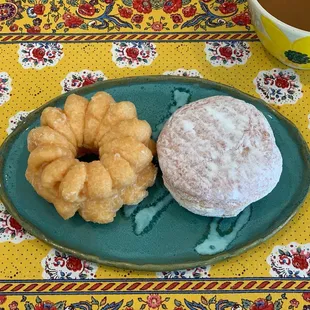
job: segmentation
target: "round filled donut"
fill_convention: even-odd
[[[157,142],[157,148],[159,164],[163,174],[164,184],[178,203],[185,208],[196,214],[213,217],[233,217],[237,215],[249,205],[270,193],[278,183],[282,172],[282,156],[276,144],[273,132],[267,120],[262,113],[252,105],[240,100],[227,96],[214,96],[191,103],[177,110],[166,123]]]
[[[41,114],[41,126],[31,130],[28,135],[28,149],[30,153],[26,173],[26,177],[38,194],[54,205],[57,212],[65,219],[72,218],[77,211],[84,220],[103,224],[112,222],[118,210],[124,205],[136,205],[148,195],[147,188],[154,184],[157,172],[157,168],[153,165],[152,160],[156,150],[154,142],[151,138],[151,127],[146,121],[138,119],[136,109],[133,103],[126,101],[116,103],[112,96],[105,92],[97,92],[89,102],[86,98],[73,94],[68,96],[63,110],[55,107],[46,107]],[[97,153],[100,159],[89,162],[79,161],[80,157],[89,153]]]

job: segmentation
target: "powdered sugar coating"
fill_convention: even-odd
[[[253,106],[243,101],[227,96],[216,96],[200,100],[184,106],[175,112],[165,125],[159,137],[157,146],[159,162],[162,171],[165,184],[172,195],[182,206],[195,213],[206,216],[213,216],[228,217],[235,216],[251,203],[262,198],[271,192],[279,181],[282,171],[282,156],[276,144],[272,130],[264,115]]]

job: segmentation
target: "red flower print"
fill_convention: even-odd
[[[223,56],[227,58],[230,58],[232,55],[233,51],[231,47],[229,46],[223,46],[225,47],[220,47],[219,49],[219,53]]]
[[[21,231],[22,230],[22,226],[12,217],[10,217],[9,220],[9,224],[13,229],[17,231]]]
[[[308,268],[309,265],[307,261],[307,257],[305,255],[299,254],[295,254],[293,255],[292,264],[295,268],[303,270]],[[289,83],[284,79],[285,80],[278,85],[277,85],[278,87],[285,88],[289,87]],[[276,81],[276,85],[277,83],[278,78]],[[283,86],[278,86],[281,85]],[[286,87],[281,87],[284,86]]]
[[[133,0],[133,8],[139,12],[140,13],[144,13],[146,14],[151,12],[152,10],[152,6],[150,2],[150,0]]]
[[[87,76],[86,78],[85,76],[83,83],[82,82],[82,87],[85,86],[94,84],[96,81],[96,80],[91,77]]]
[[[42,301],[44,302],[40,302],[40,303],[35,305],[35,310],[57,310],[57,308],[55,307],[53,302],[49,301]]]
[[[105,0],[103,1],[107,4],[110,4],[115,1],[113,0]]]
[[[80,4],[78,8],[78,13],[80,13],[82,15],[89,16],[93,16],[95,14],[96,10],[94,6],[88,3],[83,3],[85,4]]]
[[[219,6],[220,13],[221,12],[223,14],[229,14],[235,12],[237,9],[237,5],[235,3],[231,2],[225,2],[223,3]]]
[[[126,307],[125,310],[134,310],[133,307]]]
[[[84,23],[84,20],[81,18],[70,13],[66,12],[67,13],[64,13],[63,17],[65,24],[66,27],[73,28],[77,28]]]
[[[129,58],[136,59],[139,55],[139,49],[135,47],[129,47],[131,48],[127,48],[125,51],[125,52]]]
[[[179,306],[180,307],[175,307],[174,310],[184,310],[183,307]]]
[[[164,3],[163,12],[171,14],[169,13],[177,12],[182,6],[182,0],[166,0]]]
[[[82,267],[82,263],[80,259],[70,256],[69,257],[66,263],[66,266],[68,270],[77,271],[81,270],[83,266]],[[37,310],[41,310],[39,309],[34,309]]]
[[[133,15],[133,16],[131,20],[133,23],[137,23],[138,24],[142,22],[143,20],[143,15],[141,14],[137,14]]]
[[[250,16],[248,12],[243,12],[241,13],[236,15],[232,17],[232,21],[236,24],[240,26],[246,26],[250,24],[251,24],[251,20]]]
[[[133,12],[131,8],[121,7],[120,6],[118,10],[120,15],[120,16],[124,18],[130,18],[132,16]]]
[[[154,22],[151,27],[153,30],[158,32],[162,30],[163,28],[163,24],[161,22],[157,21],[158,22]]]
[[[44,306],[42,302],[40,303],[35,305],[35,310],[44,310]]]
[[[279,76],[280,77],[277,77],[275,81],[275,85],[280,88],[288,88],[289,86],[289,82],[287,78]]]
[[[184,17],[191,17],[195,15],[197,10],[196,6],[192,5],[185,7],[182,9],[182,11],[184,15]]]
[[[3,303],[7,300],[6,296],[2,295],[0,295],[0,305],[5,304]]]
[[[27,28],[27,32],[30,33],[40,33],[41,32],[41,28],[38,26],[34,26]]]
[[[18,25],[17,24],[13,24],[9,27],[10,31],[14,32],[18,30]]]
[[[308,302],[310,302],[310,292],[306,292],[302,294],[303,299]]]
[[[290,301],[290,305],[295,308],[297,308],[299,305],[299,301],[295,299],[293,299]]]
[[[180,23],[184,22],[183,21],[182,16],[179,14],[172,14],[171,17],[173,22],[177,24]]]
[[[41,48],[37,48],[33,49],[32,53],[34,57],[38,59],[38,60],[42,60],[44,58],[45,54],[45,49],[40,47]]]
[[[150,294],[147,298],[147,303],[150,308],[154,309],[159,308],[162,303],[161,297],[157,294]]]
[[[18,310],[18,303],[15,301],[13,301],[13,302],[9,304],[9,309],[12,310]]]
[[[45,10],[45,6],[42,4],[35,4],[33,8],[33,12],[37,15],[43,15]]]
[[[251,305],[250,310],[274,310],[274,306],[272,302],[261,298],[259,299],[258,299]]]

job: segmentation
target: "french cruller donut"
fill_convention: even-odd
[[[63,110],[55,107],[46,107],[41,114],[41,126],[30,130],[28,137],[28,149],[30,153],[26,173],[26,177],[38,194],[54,205],[58,213],[65,219],[70,219],[77,211],[84,220],[103,224],[112,222],[117,212],[124,204],[129,205],[139,204],[147,195],[147,188],[153,185],[157,174],[157,169],[151,161],[156,150],[155,143],[151,139],[151,127],[147,122],[138,119],[135,105],[127,101],[116,103],[108,93],[98,91],[89,102],[86,98],[73,94],[68,96]],[[88,163],[79,161],[79,157],[86,153],[99,153],[99,159]]]

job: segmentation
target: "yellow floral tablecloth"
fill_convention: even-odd
[[[265,51],[251,28],[245,0],[95,0],[5,0],[0,0],[0,137],[2,141],[28,113],[59,94],[103,80],[130,76],[164,74],[202,77],[230,85],[266,101],[295,123],[306,139],[310,143],[310,73],[286,68]],[[214,265],[188,270],[155,273],[118,270],[80,260],[55,250],[26,233],[20,225],[8,214],[0,202],[0,310],[53,310],[76,309],[125,310],[162,309],[179,310],[248,309],[253,310],[310,309],[310,217],[309,198],[299,212],[287,226],[267,242],[239,256]]]

